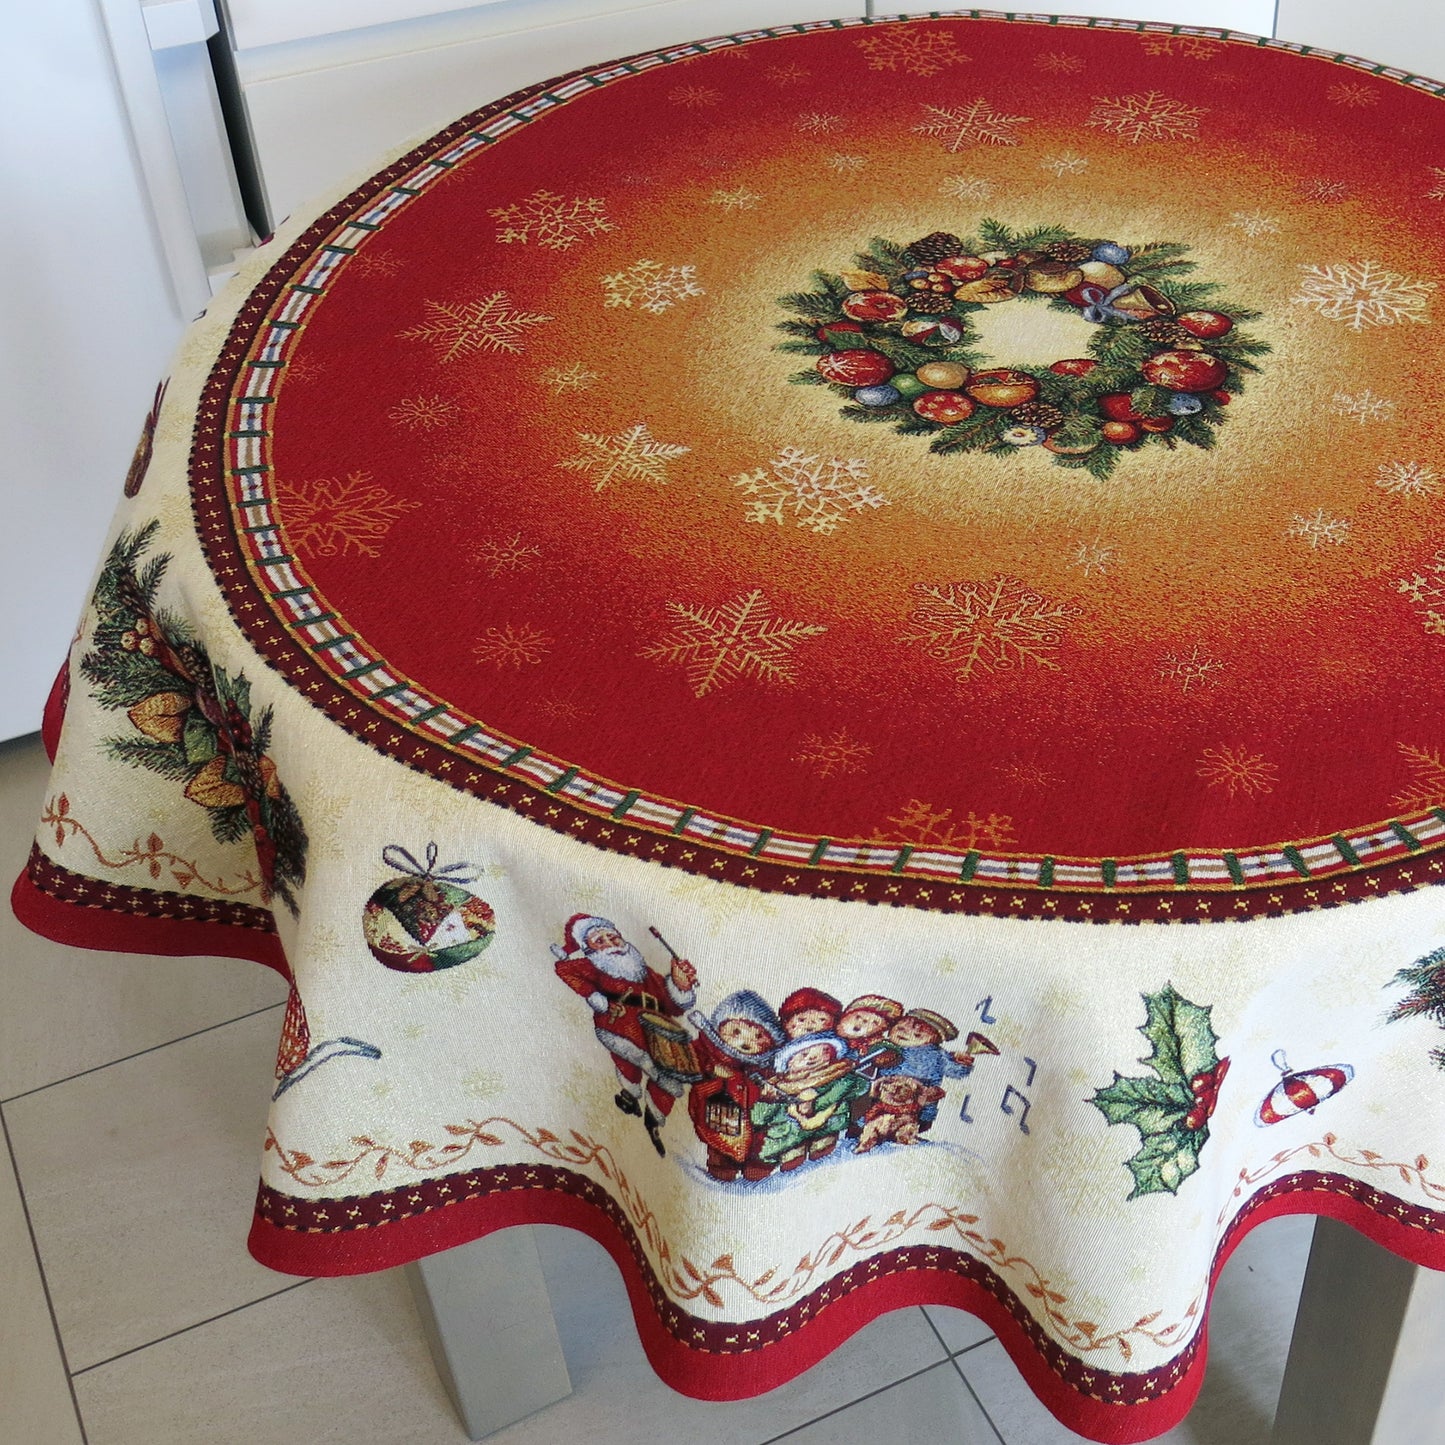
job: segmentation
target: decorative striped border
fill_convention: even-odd
[[[369,745],[442,779],[593,844],[755,888],[955,911],[1107,921],[1195,921],[1307,910],[1445,880],[1445,864],[1419,857],[1445,848],[1445,809],[1435,808],[1329,835],[1233,851],[1193,847],[1118,859],[996,853],[782,832],[626,787],[487,728],[397,671],[353,632],[300,571],[271,512],[268,409],[306,316],[352,256],[396,213],[477,150],[589,91],[655,67],[763,39],[929,18],[1013,20],[1059,27],[1197,36],[1323,58],[1438,94],[1445,86],[1395,70],[1294,43],[1196,27],[972,10],[878,20],[833,20],[743,33],[642,55],[514,94],[455,123],[384,171],[316,221],[274,265],[243,307],[206,386],[192,453],[193,498],[200,539],[238,624],[271,665],[297,683],[308,699]]]

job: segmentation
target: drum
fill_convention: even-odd
[[[704,1077],[691,1034],[676,1019],[650,1011],[642,1011],[640,1017],[649,1056],[660,1069],[675,1076],[683,1082],[697,1082]]]

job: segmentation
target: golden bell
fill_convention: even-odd
[[[1082,270],[1077,266],[1054,262],[1045,262],[1030,267],[1025,274],[1024,283],[1027,289],[1044,294],[1061,294],[1083,283],[1084,279]]]
[[[1131,320],[1142,321],[1173,315],[1175,308],[1172,302],[1154,287],[1142,283],[1114,297],[1109,304],[1118,312]]]
[[[1123,271],[1107,262],[1089,261],[1081,264],[1079,269],[1086,283],[1097,286],[1109,291],[1122,284],[1128,279]]]

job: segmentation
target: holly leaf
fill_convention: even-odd
[[[1113,1083],[1098,1090],[1090,1101],[1101,1111],[1110,1124],[1125,1123],[1133,1125],[1144,1136],[1170,1131],[1180,1124],[1194,1103],[1193,1095],[1185,1084],[1158,1079],[1121,1077],[1116,1071]]]
[[[1182,997],[1167,983],[1158,994],[1144,995],[1148,1018],[1139,1030],[1152,1045],[1151,1054],[1140,1061],[1154,1069],[1161,1079],[1187,1083],[1197,1074],[1214,1066],[1218,1061],[1215,1045],[1217,1040],[1210,1023],[1211,1007],[1202,1007]]]
[[[1189,1131],[1179,1128],[1144,1137],[1138,1152],[1126,1162],[1136,1182],[1129,1199],[1157,1192],[1176,1194],[1183,1180],[1198,1170],[1200,1149],[1207,1138],[1207,1129]]]

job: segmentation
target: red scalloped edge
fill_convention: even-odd
[[[1174,1386],[1150,1402],[1114,1405],[1080,1393],[1059,1377],[1008,1309],[982,1285],[946,1271],[917,1268],[867,1281],[817,1310],[799,1331],[750,1353],[724,1356],[689,1347],[663,1326],[630,1242],[601,1208],[572,1195],[531,1189],[464,1200],[357,1234],[302,1233],[281,1228],[256,1214],[247,1240],[250,1253],[265,1266],[285,1273],[336,1276],[399,1266],[515,1225],[558,1224],[586,1234],[608,1250],[624,1280],[642,1347],[656,1374],[670,1387],[693,1398],[722,1401],[749,1398],[784,1385],[818,1363],[860,1329],[891,1310],[921,1305],[946,1305],[972,1312],[992,1330],[1034,1394],[1064,1426],[1105,1445],[1132,1445],[1171,1430],[1187,1415],[1203,1383],[1207,1356],[1207,1310],[1190,1363]],[[1252,1229],[1270,1218],[1298,1214],[1324,1215],[1340,1220],[1391,1251],[1420,1265],[1445,1270],[1445,1237],[1424,1235],[1351,1199],[1323,1189],[1296,1189],[1246,1204],[1218,1250],[1210,1279],[1210,1294],[1226,1261]]]

